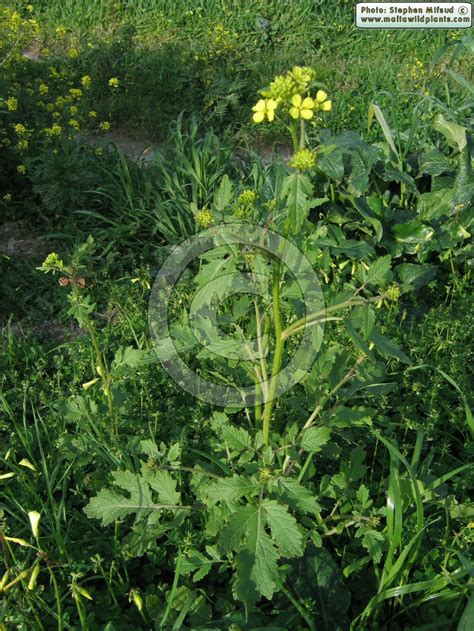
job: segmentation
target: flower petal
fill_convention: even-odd
[[[315,104],[312,98],[308,97],[307,97],[303,100],[302,104],[302,108],[308,109],[312,109],[313,108]]]
[[[321,105],[321,109],[324,111],[330,111],[332,108],[332,103],[329,99],[328,101],[326,101]]]
[[[300,107],[302,102],[302,98],[300,94],[296,94],[292,97],[291,101],[292,105],[293,105],[296,107]]]
[[[314,113],[313,110],[307,109],[302,109],[300,114],[302,119],[309,120],[313,117]]]
[[[289,109],[289,113],[292,118],[297,119],[299,118],[299,109],[295,107],[293,107]]]
[[[327,93],[322,90],[319,90],[316,95],[316,100],[318,103],[322,103],[326,100],[328,96]]]
[[[255,112],[253,115],[253,121],[256,123],[260,123],[264,120],[265,116],[264,112]]]

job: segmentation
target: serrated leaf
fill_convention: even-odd
[[[157,492],[159,501],[165,504],[177,505],[180,501],[180,493],[176,489],[177,482],[168,471],[153,471],[148,467],[144,466],[142,469],[143,478],[147,481],[151,488]]]
[[[224,552],[228,553],[239,548],[242,541],[246,536],[255,510],[251,505],[247,505],[244,507],[239,509],[234,513],[231,516],[227,524],[220,533],[218,544],[219,548]]]
[[[372,285],[379,286],[384,283],[391,267],[391,255],[387,255],[379,258],[370,265],[368,271],[362,268],[361,279],[364,285]]]
[[[125,491],[129,493],[129,498],[115,490],[103,489],[94,497],[90,501],[84,510],[88,517],[100,519],[105,527],[117,520],[135,513],[138,517],[148,510],[152,509],[154,506],[150,490],[148,485],[139,475],[126,471],[115,471],[113,475],[116,485]]]
[[[321,450],[321,449],[329,440],[332,431],[327,427],[311,427],[303,431],[301,441],[300,443],[302,448],[306,451],[315,453]]]
[[[215,197],[215,206],[218,211],[223,212],[226,208],[232,201],[233,189],[232,183],[230,179],[226,173],[222,179],[218,190]]]
[[[224,478],[211,484],[206,490],[208,497],[215,502],[224,501],[235,501],[246,495],[251,495],[258,487],[257,483],[254,479],[236,475],[231,476],[233,477]]]
[[[238,554],[236,560],[237,573],[236,588],[236,595],[249,609],[259,600],[259,593],[270,600],[277,587],[279,577],[277,563],[279,556],[269,536],[265,531],[265,517],[261,505],[254,511],[250,520],[248,536],[245,546]]]
[[[252,450],[252,437],[245,429],[236,427],[229,425],[221,427],[220,437],[230,449],[240,452],[250,450]]]
[[[152,352],[146,350],[136,349],[130,346],[125,348],[120,348],[116,353],[113,361],[111,365],[111,373],[116,377],[123,376],[135,370],[140,367],[156,361],[156,358]]]
[[[363,545],[368,552],[374,563],[379,563],[382,557],[382,544],[384,541],[384,536],[377,531],[373,530],[368,530],[364,532],[362,540]]]
[[[285,178],[282,189],[282,198],[286,199],[288,213],[288,217],[285,226],[285,230],[294,235],[300,233],[311,207],[311,200],[309,199],[313,191],[313,187],[308,177],[300,173],[294,173]]]
[[[320,507],[311,491],[299,483],[298,481],[288,477],[280,477],[269,482],[269,489],[277,495],[277,497],[286,503],[292,508],[304,512],[314,514],[320,512]]]
[[[298,527],[296,519],[291,515],[285,507],[273,500],[265,500],[261,503],[266,514],[267,523],[271,530],[272,536],[276,543],[278,548],[282,555],[289,558],[301,556],[303,553],[303,537]]]

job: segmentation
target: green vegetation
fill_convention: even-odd
[[[472,463],[474,428],[472,410],[474,215],[474,105],[472,33],[463,31],[363,32],[352,26],[352,2],[287,2],[52,1],[5,3],[0,7],[0,188],[0,270],[2,274],[0,380],[0,630],[144,629],[197,630],[468,630],[474,627]],[[108,144],[110,130],[155,140],[160,148],[144,166]]]

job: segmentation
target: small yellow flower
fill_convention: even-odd
[[[62,131],[62,126],[57,123],[55,123],[49,128],[45,128],[45,132],[48,137],[51,137],[60,136]]]
[[[20,151],[24,151],[27,149],[28,149],[29,144],[28,140],[24,139],[21,139],[17,144],[17,149]]]
[[[49,88],[46,84],[42,83],[39,86],[38,90],[40,94],[46,94],[49,92]]]
[[[328,99],[328,95],[323,90],[319,90],[316,95],[315,101],[316,103],[316,109],[324,111],[330,111],[332,108],[332,102]]]
[[[18,107],[18,101],[17,99],[13,97],[9,97],[6,102],[7,105],[7,109],[10,111],[16,111]]]
[[[97,112],[95,111],[89,111],[88,114],[89,118],[94,119],[97,117]]]
[[[74,105],[70,107],[70,114],[72,115],[76,115],[78,112],[78,107]]]
[[[91,77],[88,75],[86,75],[81,78],[81,83],[84,88],[87,89],[91,86]]]
[[[108,84],[109,86],[113,88],[117,88],[119,85],[119,80],[117,77],[113,77],[109,79]]]
[[[18,463],[21,466],[28,468],[31,470],[36,472],[37,470],[36,468],[28,459],[24,458]],[[19,165],[22,166],[24,165]],[[18,169],[19,171],[19,166]]]
[[[70,127],[71,127],[77,131],[81,130],[80,129],[80,125],[79,122],[75,119],[69,119],[68,123]]]
[[[38,538],[39,534],[39,522],[41,518],[41,516],[39,512],[35,511],[30,511],[28,514],[33,535],[36,539]]]
[[[21,175],[25,175],[26,173],[26,169],[25,165],[21,164],[17,166],[17,172],[21,174]]]
[[[75,59],[79,56],[79,52],[78,49],[73,47],[69,50],[68,55],[71,59]]]
[[[268,99],[260,99],[257,103],[252,109],[254,111],[253,118],[254,123],[261,123],[267,118],[269,122],[273,122],[275,115],[275,111],[278,105],[278,101],[270,98]]]
[[[314,113],[315,102],[309,97],[304,98],[299,94],[297,94],[292,97],[291,102],[292,106],[289,110],[290,116],[295,119],[301,118],[305,120],[309,120],[313,117]]]
[[[12,196],[11,193],[7,193],[3,195],[3,200],[8,203],[9,202],[12,200]]]
[[[61,38],[65,37],[65,36],[67,32],[66,28],[64,26],[60,26],[56,28],[55,32],[57,36],[57,37]]]
[[[81,97],[82,97],[83,93],[81,89],[77,88],[71,88],[69,91],[70,96],[77,99]]]
[[[19,124],[14,125],[14,129],[17,135],[21,135],[19,136],[26,134],[27,130],[26,128],[23,124],[17,123]]]
[[[106,132],[108,132],[111,128],[111,123],[108,121],[104,121],[102,122],[101,122],[99,127],[101,131]]]

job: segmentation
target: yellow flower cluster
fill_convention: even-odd
[[[271,123],[275,118],[277,109],[287,112],[292,119],[311,120],[317,111],[329,112],[332,108],[332,104],[325,91],[319,89],[313,99],[309,94],[316,75],[311,68],[295,66],[285,75],[279,75],[271,82],[269,87],[259,92],[264,98],[259,100],[253,108],[253,122],[260,123],[266,119]]]

